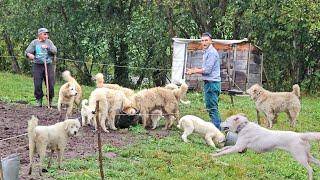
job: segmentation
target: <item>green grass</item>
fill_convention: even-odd
[[[300,165],[286,152],[279,150],[262,154],[258,154],[249,150],[245,153],[241,154],[234,154],[217,158],[212,158],[207,155],[215,150],[205,145],[204,141],[200,136],[193,134],[189,137],[191,143],[183,143],[180,137],[182,133],[174,127],[169,137],[159,138],[150,136],[136,143],[120,148],[105,144],[103,148],[104,153],[111,152],[118,155],[114,158],[103,158],[105,176],[108,179],[206,179],[250,179],[254,180],[259,179],[307,179],[307,171]],[[58,170],[55,164],[46,175],[54,179],[64,179],[77,180],[98,179],[99,175],[99,168],[96,155],[79,159],[67,160],[63,161],[62,166],[63,170]],[[299,120],[296,128],[290,128],[285,114],[280,115],[273,129],[284,130],[288,130],[300,132],[311,131],[320,131],[320,97],[302,97],[302,109],[298,119]],[[24,101],[34,105],[32,78],[23,76],[6,73],[0,73],[0,100],[8,102]],[[232,114],[241,112],[247,114],[251,120],[256,120],[256,115],[254,104],[248,97],[234,97],[234,106],[231,105],[230,97],[226,95],[221,95],[219,105],[221,116],[224,119]],[[209,119],[208,115],[204,108],[203,93],[192,92],[188,94],[188,98],[192,103],[189,105],[181,105],[181,116],[188,114],[192,114],[207,120]],[[130,129],[129,133],[147,134],[146,132],[140,125]],[[318,158],[320,158],[319,147],[318,143],[312,143],[312,152]],[[313,165],[314,173],[314,179],[320,179],[320,167]],[[87,87],[83,86],[85,97],[89,96],[90,92],[95,87]],[[57,83],[55,89],[57,95],[61,83]],[[265,123],[265,118],[260,115],[263,122]]]

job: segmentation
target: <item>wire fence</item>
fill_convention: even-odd
[[[109,66],[118,67],[123,67],[135,69],[148,70],[166,71],[171,71],[172,69],[154,68],[143,67],[131,66],[122,66],[111,64],[102,63],[92,62],[86,62],[73,59],[63,58],[59,58],[59,57],[56,59],[72,62],[81,63],[92,64]],[[25,134],[22,134],[14,136],[8,138],[0,139],[0,143],[6,141],[7,141],[21,137],[27,135],[27,133],[23,133]],[[11,58],[13,57],[22,59],[26,59],[26,57],[22,56],[0,56],[0,57],[5,58]],[[143,116],[160,115],[151,113],[143,114],[140,113],[139,115]],[[175,115],[179,113],[165,113],[161,116]],[[122,113],[118,113],[115,115],[120,116],[126,116],[129,114]],[[211,109],[209,109],[204,109],[204,111],[207,111]],[[198,112],[198,110],[194,111],[197,112]]]
[[[157,71],[172,71],[172,68],[163,68],[145,67],[138,66],[124,65],[119,65],[107,63],[96,62],[88,61],[83,61],[67,58],[62,58],[58,57],[55,59],[60,60],[66,61],[68,62],[81,63],[90,65],[94,64],[93,65],[105,66],[112,67],[118,67],[132,69],[150,70]],[[26,59],[26,57],[22,56],[0,56],[0,58],[10,58],[14,57],[20,59]],[[181,67],[179,66],[170,66],[173,67]],[[178,62],[185,62],[183,61],[175,61]]]

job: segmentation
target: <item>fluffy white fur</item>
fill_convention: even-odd
[[[162,110],[158,109],[154,109],[156,110],[152,110],[150,115],[150,119],[152,123],[152,129],[156,129],[158,125],[158,123],[163,116]]]
[[[52,154],[56,150],[58,153],[58,165],[59,169],[63,157],[67,141],[71,136],[75,136],[78,132],[81,125],[78,119],[68,119],[62,122],[60,122],[50,126],[38,126],[38,119],[34,116],[32,116],[31,120],[28,121],[28,127],[29,149],[29,156],[30,160],[29,169],[29,176],[32,172],[33,158],[36,152],[40,155],[39,169],[42,176],[42,164],[44,160],[46,153],[47,148],[51,150],[51,154],[49,158],[48,167],[50,169]]]
[[[183,130],[184,131],[182,136],[181,136],[184,142],[188,142],[187,136],[195,132],[203,136],[206,142],[209,146],[215,147],[215,143],[218,147],[223,147],[226,140],[225,135],[216,128],[211,122],[207,122],[196,116],[190,115],[184,115],[179,121],[179,123],[177,127]]]
[[[101,87],[117,90],[122,91],[126,96],[127,97],[129,98],[130,96],[134,95],[135,92],[131,89],[123,87],[117,84],[105,84],[104,81],[105,83],[104,79],[104,75],[101,73],[99,73],[95,75],[93,79],[94,79],[96,83],[96,87],[99,88],[103,88]]]
[[[80,104],[81,99],[82,95],[82,91],[81,87],[77,82],[71,75],[69,71],[64,71],[62,74],[63,79],[67,82],[66,83],[62,85],[59,91],[58,106],[57,105],[58,110],[60,113],[61,115],[61,107],[62,105],[66,105],[67,106],[67,110],[65,118],[66,119],[72,114],[73,106],[74,103],[79,106]]]
[[[125,95],[122,91],[115,90],[106,88],[96,88],[91,94],[89,98],[89,104],[90,112],[89,118],[92,119],[95,115],[96,101],[98,100],[100,101],[99,108],[100,125],[105,132],[109,132],[106,127],[106,119],[108,123],[108,125],[112,130],[116,130],[115,123],[116,114],[119,114],[120,112],[124,112],[130,115],[135,115],[137,110],[133,108],[131,102]],[[97,126],[95,120],[94,123],[95,129]]]
[[[91,122],[92,120],[88,118],[90,113],[91,113],[90,110],[89,106],[88,105],[88,101],[89,100],[85,99],[83,101],[82,99],[81,106],[81,114],[82,126],[89,125],[91,125]]]
[[[149,114],[155,109],[161,109],[165,118],[167,119],[164,129],[170,128],[175,120],[179,119],[179,102],[181,98],[187,93],[188,87],[186,84],[182,84],[180,88],[172,90],[162,87],[157,87],[149,89],[145,89],[138,92],[130,98],[133,103],[133,107],[139,110],[142,118],[143,127],[146,127],[149,118]]]
[[[301,108],[299,97],[300,97],[300,89],[298,85],[293,85],[293,91],[291,92],[271,92],[266,90],[259,85],[255,84],[248,89],[247,92],[251,97],[255,103],[257,111],[257,112],[263,112],[268,120],[268,125],[270,129],[274,125],[272,124],[276,122],[278,114],[281,112],[286,112],[290,120],[290,126],[295,127],[297,119],[298,116]],[[259,113],[258,114],[258,121],[259,119]]]
[[[320,133],[318,132],[298,133],[290,131],[275,131],[267,129],[262,127],[257,124],[250,122],[244,115],[238,114],[227,118],[225,122],[221,123],[221,128],[225,129],[238,134],[238,138],[236,144],[233,146],[227,146],[216,152],[217,153],[210,154],[214,157],[220,156],[233,153],[244,152],[247,148],[259,153],[267,152],[276,149],[281,149],[287,151],[302,165],[306,168],[308,172],[308,176],[309,180],[313,180],[313,172],[312,168],[308,163],[312,162],[320,166],[320,161],[312,156],[310,150],[310,146],[309,141],[320,141]]]
[[[166,84],[165,87],[166,88],[172,90],[174,90],[179,89],[178,85],[177,85],[173,83],[168,83],[170,84]],[[190,104],[190,101],[186,101],[182,100],[185,96],[187,94],[185,94],[181,96],[180,101],[181,103],[186,104]]]
[[[106,132],[110,132],[106,129],[105,123],[108,113],[108,109],[109,109],[107,101],[107,89],[103,88],[96,88],[96,89],[92,91],[89,97],[89,104],[88,106],[89,110],[88,119],[92,120],[95,129],[97,129],[97,123],[95,118],[96,116],[97,110],[99,114],[100,126],[104,128],[103,130]],[[97,109],[96,104],[97,100],[99,103],[99,109]]]

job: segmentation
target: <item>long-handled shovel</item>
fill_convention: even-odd
[[[50,108],[49,95],[49,90],[48,75],[47,62],[45,58],[44,57],[44,62],[45,72],[46,86],[46,90],[47,100],[47,104],[48,108]]]

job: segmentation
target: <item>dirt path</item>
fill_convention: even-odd
[[[20,160],[20,166],[19,179],[39,179],[39,177],[31,177],[27,175],[27,167],[29,162],[28,139],[26,135],[24,135],[27,131],[27,122],[31,117],[32,115],[36,115],[39,119],[39,125],[50,125],[60,121],[58,120],[59,114],[57,109],[48,109],[44,107],[40,108],[28,105],[18,104],[7,104],[0,101],[0,156],[2,158],[14,153],[18,153]],[[96,133],[92,131],[90,127],[83,127],[80,132],[79,136],[71,138],[67,146],[64,158],[67,159],[79,158],[91,155],[96,154],[97,150],[97,137]],[[149,136],[156,136],[161,138],[169,135],[169,131],[164,131],[160,130],[151,131],[146,134],[141,135],[133,134],[125,130],[112,131],[109,133],[101,133],[102,144],[109,144],[117,147],[121,147],[130,144],[135,143]],[[78,113],[75,117],[81,117]],[[19,137],[15,136],[22,135]]]

